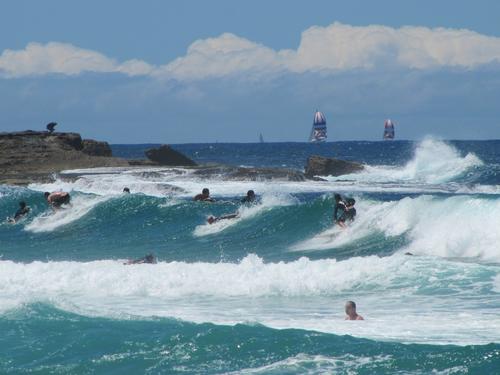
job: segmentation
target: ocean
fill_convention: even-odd
[[[200,163],[220,163],[239,166],[280,167],[303,170],[308,156],[316,154],[364,162],[365,172],[317,181],[224,181],[224,175],[203,180],[182,168],[123,168],[69,171],[81,175],[75,180],[60,178],[49,184],[34,183],[26,187],[0,186],[0,218],[12,215],[22,199],[32,208],[28,217],[17,224],[0,223],[0,374],[221,374],[500,374],[500,141],[445,141],[429,138],[422,141],[232,144],[189,144],[172,146]],[[357,219],[345,230],[332,226],[333,193],[356,198]],[[52,213],[44,202],[43,191],[66,190],[72,194],[72,207]],[[140,158],[148,145],[113,145],[114,156]],[[353,299],[365,321],[344,321],[344,303]],[[125,260],[137,258],[154,252],[159,263],[124,265]],[[192,196],[209,187],[215,203],[193,202]],[[258,203],[249,207],[239,202],[250,188],[257,193]],[[209,225],[206,218],[237,212],[239,217]],[[133,194],[121,193],[126,185]]]

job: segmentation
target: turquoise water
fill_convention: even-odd
[[[309,153],[340,155],[366,163],[367,172],[315,182],[257,181],[224,181],[224,176],[202,181],[185,169],[115,169],[80,171],[78,180],[58,179],[49,184],[33,184],[26,188],[0,186],[0,216],[6,217],[15,212],[18,200],[25,200],[33,211],[19,224],[0,223],[0,373],[201,373],[492,374],[500,372],[500,352],[500,142],[447,142],[427,140],[419,143],[399,142],[350,142],[316,145],[303,144],[247,145],[180,145],[176,148],[203,162],[221,162],[238,165],[302,167]],[[331,226],[333,191],[356,198],[358,218],[346,231]],[[53,213],[45,205],[41,191],[59,189],[72,192],[72,207]],[[344,321],[343,306],[346,300],[355,300],[365,321]],[[122,265],[127,259],[138,258],[152,251],[159,259],[158,265]],[[206,185],[218,201],[213,204],[194,202],[190,199]],[[239,218],[210,225],[205,222],[208,216],[239,212]],[[259,196],[258,205],[242,206],[238,201],[251,187]],[[140,156],[141,146],[116,146],[114,152],[126,156]],[[132,189],[130,196],[120,193],[125,185]]]

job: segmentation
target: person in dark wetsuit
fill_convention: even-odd
[[[210,193],[208,188],[204,188],[202,191],[202,193],[197,195],[194,197],[194,201],[215,202],[215,200],[214,199],[210,197]]]
[[[23,200],[19,204],[20,208],[18,209],[13,217],[8,219],[9,222],[14,223],[15,223],[29,213],[30,209]]]
[[[347,211],[347,206],[345,202],[343,200],[340,194],[335,194],[334,197],[335,202],[334,206],[333,219],[335,224],[337,224],[343,228],[347,227],[346,226],[345,224],[346,218],[345,216]]]
[[[69,193],[65,192],[52,192],[54,193],[45,192],[44,195],[48,203],[51,207],[55,209],[59,208],[64,204],[69,204],[70,202],[70,197]]]
[[[355,199],[353,198],[349,198],[345,200],[346,206],[346,210],[344,215],[345,219],[345,221],[351,222],[354,221],[356,214],[356,210],[354,206],[355,204]]]
[[[130,189],[128,187],[124,187],[123,192],[123,193],[130,194]]]
[[[132,260],[127,261],[124,265],[139,264],[156,264],[157,262],[156,257],[152,254],[147,254],[147,255],[143,257],[138,259]]]
[[[254,191],[252,190],[248,190],[247,194],[241,201],[241,203],[254,203],[256,199],[256,196]]]

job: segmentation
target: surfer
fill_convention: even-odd
[[[345,202],[343,200],[341,196],[341,195],[336,193],[335,195],[334,193],[334,198],[335,202],[333,216],[334,222],[340,226],[340,227],[344,228],[346,227],[345,222],[345,214],[347,210],[347,206]]]
[[[211,216],[207,219],[207,223],[212,224],[221,220],[225,220],[237,218],[240,215],[237,213],[233,213],[235,214],[231,214],[218,217]]]
[[[70,194],[66,192],[54,192],[50,193],[45,191],[44,196],[48,203],[52,208],[56,209],[60,208],[63,204],[69,204],[70,202]]]
[[[152,254],[148,254],[143,257],[138,259],[133,260],[129,260],[123,265],[140,264],[155,264],[158,262],[157,261],[156,257]]]
[[[130,194],[130,189],[128,187],[124,187],[123,189],[123,193]]]
[[[356,210],[354,206],[356,201],[355,200],[354,198],[347,198],[345,202],[346,204],[345,221],[349,221],[350,222],[354,221],[356,214]]]
[[[204,188],[202,191],[202,193],[197,195],[194,197],[194,201],[215,202],[215,200],[214,199],[210,197],[210,193],[208,188]]]
[[[333,218],[334,216],[334,222],[343,228],[346,228],[346,222],[353,222],[356,215],[356,210],[354,206],[355,204],[355,199],[351,198],[344,199],[343,200],[339,193],[334,195],[335,200],[334,213]]]
[[[218,217],[212,216],[210,216],[207,220],[208,224],[212,224],[221,220],[225,220],[232,219],[239,217],[239,213],[237,212],[235,213],[226,215]],[[247,194],[241,201],[241,203],[255,203],[256,199],[256,196],[254,191],[252,190],[248,190]]]
[[[26,204],[26,202],[22,201],[19,203],[20,208],[18,209],[13,217],[8,219],[9,222],[11,223],[15,223],[29,213],[30,209]]]
[[[255,193],[253,190],[248,190],[247,194],[241,201],[241,203],[251,203],[255,202],[256,198]]]
[[[345,320],[364,320],[364,319],[361,315],[357,314],[356,309],[356,303],[353,301],[347,301],[345,305],[345,311],[346,315]]]

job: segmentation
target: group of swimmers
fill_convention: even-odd
[[[210,196],[210,192],[208,188],[204,188],[201,193],[196,195],[193,199],[194,201],[207,202],[215,202],[215,200]],[[239,217],[239,213],[238,212],[234,213],[217,217],[211,216],[206,220],[210,224],[223,220],[235,219],[235,218]],[[254,190],[248,190],[246,196],[241,199],[241,203],[248,204],[252,204],[256,203],[256,196]]]
[[[65,192],[54,192],[50,193],[45,191],[44,196],[46,201],[54,210],[58,209],[62,207],[62,205],[66,205],[70,204],[70,200],[71,198],[69,193]],[[30,208],[25,201],[19,201],[19,208],[13,216],[6,220],[10,223],[16,223],[22,219],[30,212]]]
[[[356,217],[355,200],[352,198],[344,198],[339,194],[334,194],[334,202],[333,222],[343,228],[346,228],[346,223],[352,222]],[[71,197],[68,192],[57,191],[52,193],[46,192],[44,194],[45,199],[50,206],[55,210],[60,208],[64,205],[70,204]],[[30,212],[30,207],[27,206],[26,202],[22,201],[19,204],[19,208],[13,216],[7,220],[12,223],[16,223]],[[210,196],[210,192],[208,188],[204,188],[201,193],[196,195],[193,199],[194,201],[209,202],[215,202],[216,200]],[[233,214],[225,215],[218,217],[211,216],[206,220],[210,224],[223,220],[233,219],[239,217],[238,212]],[[241,199],[241,203],[248,204],[252,204],[256,203],[256,195],[254,190],[248,190],[246,196]],[[126,186],[122,192],[130,195],[130,189]]]
[[[333,221],[342,228],[346,228],[346,222],[352,222],[356,216],[355,201],[353,198],[344,198],[339,194],[334,194],[334,204]],[[70,194],[66,192],[44,192],[45,201],[54,209],[59,209],[63,205],[69,204],[71,199]],[[364,320],[362,316],[357,314],[355,301],[347,301],[345,305],[346,320]],[[24,200],[19,203],[19,208],[16,212],[13,217],[8,219],[9,222],[16,223],[30,212],[30,206],[29,208]],[[152,254],[148,254],[141,258],[129,260],[124,265],[141,264],[157,264],[157,258]],[[193,199],[194,201],[211,202],[216,202],[210,195],[209,188],[204,188],[201,193],[196,195]],[[231,214],[218,217],[210,216],[207,221],[210,225],[221,220],[233,219],[239,217],[238,213]],[[241,203],[247,203],[252,204],[256,202],[256,196],[254,190],[248,190],[246,196],[241,199]],[[129,195],[130,189],[126,186],[122,192]]]

